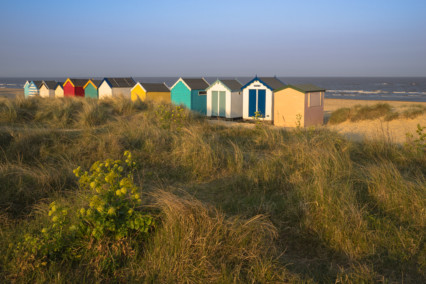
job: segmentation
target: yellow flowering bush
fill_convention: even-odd
[[[154,219],[140,210],[141,197],[133,180],[133,175],[137,165],[133,160],[130,151],[125,151],[124,156],[126,161],[108,159],[103,162],[95,162],[89,170],[84,172],[79,167],[73,171],[79,181],[80,186],[85,192],[85,205],[80,208],[70,209],[54,201],[50,204],[48,213],[49,225],[43,228],[37,233],[33,235],[27,234],[22,241],[12,246],[14,251],[16,260],[20,262],[22,267],[28,267],[32,269],[42,266],[53,260],[75,260],[80,258],[83,250],[88,248],[93,241],[110,242],[121,241],[127,238],[138,237],[145,238],[154,226]]]
[[[107,236],[119,239],[126,237],[135,232],[139,233],[146,234],[153,225],[153,218],[136,209],[141,203],[141,198],[133,181],[133,174],[136,164],[133,162],[131,153],[128,151],[124,152],[125,161],[108,159],[103,162],[97,162],[93,164],[89,171],[83,173],[79,167],[74,172],[79,179],[80,187],[90,190],[88,201],[88,205],[79,210],[80,217],[82,221],[84,233],[89,234],[97,239]]]

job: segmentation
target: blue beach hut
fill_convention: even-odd
[[[245,85],[241,89],[243,96],[243,119],[254,119],[257,111],[259,113],[262,120],[273,121],[274,108],[273,104],[274,100],[274,91],[282,88],[287,86],[276,77],[264,77],[258,78],[257,76]]]
[[[42,83],[42,81],[30,81],[29,85],[28,86],[28,95],[26,97],[36,96],[39,95],[39,89]]]
[[[207,95],[206,90],[209,86],[208,82],[203,78],[179,78],[177,82],[171,87],[171,102],[176,105],[181,105],[191,110],[196,111],[202,114],[206,115],[207,109]]]

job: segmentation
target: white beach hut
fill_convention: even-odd
[[[273,121],[274,109],[274,91],[282,88],[286,86],[285,84],[275,77],[264,77],[260,78],[256,77],[242,87],[243,97],[243,119],[254,119],[257,112],[260,116],[260,119],[268,121]]]
[[[243,111],[243,98],[241,90],[242,84],[237,80],[231,79],[233,80],[218,80],[213,83],[206,89],[207,95],[207,116],[212,117],[222,117],[230,119],[235,118],[241,118]]]
[[[55,81],[42,81],[39,90],[40,97],[50,98],[54,98],[55,96],[55,88],[57,84],[57,82]]]
[[[104,78],[99,86],[98,90],[99,94],[99,99],[122,96],[126,98],[131,98],[131,91],[132,89],[135,85],[136,84],[133,78],[127,77],[129,78]]]

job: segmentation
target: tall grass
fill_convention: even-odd
[[[391,144],[387,140],[353,143],[334,132],[321,129],[283,131],[264,125],[254,128],[217,126],[187,111],[177,122],[164,122],[156,104],[131,105],[129,101],[88,101],[70,99],[59,102],[55,100],[40,100],[32,107],[22,106],[28,113],[25,119],[7,120],[9,108],[1,106],[0,153],[0,188],[3,194],[0,199],[1,233],[0,249],[1,277],[6,281],[33,282],[74,280],[78,281],[201,282],[293,282],[302,281],[325,282],[371,282],[378,281],[414,283],[424,282],[426,267],[424,243],[425,220],[426,154],[408,147]],[[109,256],[105,246],[88,251],[81,264],[71,266],[64,263],[54,263],[32,275],[14,276],[8,245],[45,221],[35,213],[47,202],[60,197],[74,206],[80,194],[71,170],[78,166],[88,168],[95,160],[116,159],[127,149],[131,150],[140,167],[136,175],[136,183],[146,195],[145,205],[158,215],[159,225],[146,246],[135,246],[116,255],[120,264],[112,274],[102,272],[100,263]],[[48,114],[65,102],[75,108],[69,123],[56,124],[54,116]],[[17,103],[12,101],[16,113],[23,113]],[[171,112],[172,106],[162,105],[162,111]]]

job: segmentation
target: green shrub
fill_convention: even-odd
[[[351,116],[350,119],[351,121],[368,120],[379,118],[389,114],[392,110],[391,106],[389,104],[383,103],[378,103],[378,104],[371,106],[355,106],[355,110]]]
[[[79,179],[80,186],[85,193],[84,204],[82,208],[68,207],[56,201],[50,204],[48,213],[49,219],[48,225],[34,234],[26,234],[23,240],[15,245],[11,244],[13,248],[15,261],[20,269],[29,270],[37,269],[55,262],[64,260],[71,261],[79,261],[84,253],[92,247],[94,242],[98,242],[101,246],[106,243],[113,246],[115,242],[125,242],[134,238],[144,239],[155,224],[151,216],[140,211],[141,198],[133,181],[133,174],[136,165],[132,158],[131,153],[127,151],[124,153],[125,161],[109,159],[103,162],[97,162],[93,164],[90,170],[83,173],[80,167],[73,171]],[[109,268],[114,259],[104,265]]]

